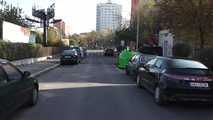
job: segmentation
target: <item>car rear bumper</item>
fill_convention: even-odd
[[[204,101],[202,102],[208,101],[212,101],[213,103],[213,90],[208,89],[210,90],[205,89],[207,90],[197,89],[173,89],[169,88],[171,89],[165,89],[163,90],[165,95],[166,95],[167,99],[172,100],[190,101]]]
[[[72,58],[68,59],[60,59],[60,62],[63,63],[74,63],[78,62],[78,59],[76,58]]]

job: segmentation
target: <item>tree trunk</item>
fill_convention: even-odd
[[[201,26],[199,29],[199,34],[200,32],[199,36],[200,34],[200,49],[203,49],[205,45],[205,41],[204,32]]]

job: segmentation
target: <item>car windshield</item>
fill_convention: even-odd
[[[178,59],[174,59],[176,60],[169,61],[169,66],[170,68],[185,69],[208,69],[206,66],[199,62],[195,61],[188,60]]]
[[[75,54],[77,52],[74,50],[65,50],[64,49],[63,54]]]
[[[177,59],[175,60],[170,61],[168,65],[169,65],[170,71],[172,73],[176,74],[191,75],[212,75],[212,74],[208,68],[206,66],[199,62],[188,60]]]

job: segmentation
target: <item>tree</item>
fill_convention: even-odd
[[[159,17],[158,10],[156,2],[156,0],[151,0],[147,1],[143,0],[139,2],[139,6],[137,12],[138,12],[137,14],[139,18],[140,21],[139,22],[140,26],[139,24],[140,29],[139,32],[139,36],[140,40],[139,43],[144,45],[145,44],[152,44],[156,41],[153,41],[153,37],[154,38],[157,33],[158,35],[159,29]],[[136,19],[136,23],[138,22]],[[151,42],[153,43],[150,43]]]
[[[130,27],[128,28],[122,28],[122,29],[115,32],[115,36],[114,37],[116,44],[116,45],[120,45],[121,40],[124,40],[126,42],[124,43],[129,43],[131,41],[136,41],[136,29],[131,29]]]
[[[24,26],[28,26],[25,22],[21,15],[23,12],[23,10],[21,8],[15,7],[11,4],[9,5],[6,1],[2,0],[0,2],[0,6],[2,6],[0,12],[0,19],[3,20],[19,25]]]
[[[51,46],[59,46],[61,43],[60,36],[58,32],[52,27],[49,27],[48,32],[48,45]]]
[[[189,35],[186,38],[190,40],[189,42],[194,42],[194,43],[199,45],[200,48],[204,48],[206,43],[210,41],[212,36],[213,28],[213,4],[212,0],[163,0],[158,3],[158,5],[160,9],[161,23],[164,27],[168,28],[175,33],[176,36],[184,36]]]

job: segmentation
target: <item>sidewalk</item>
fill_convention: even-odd
[[[31,76],[34,77],[36,77],[42,74],[55,68],[59,66],[59,63],[57,59],[52,59],[44,61],[31,64],[18,66],[19,69],[24,72],[24,71],[28,71],[31,72]]]

